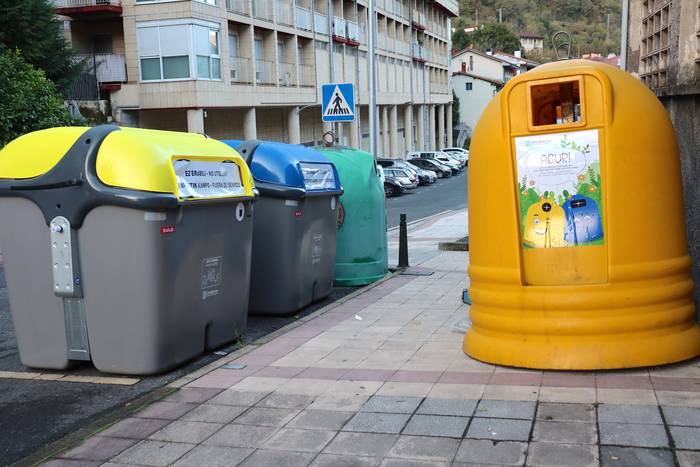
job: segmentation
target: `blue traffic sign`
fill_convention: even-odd
[[[345,122],[354,121],[355,117],[354,92],[354,87],[352,83],[331,83],[322,85],[322,121],[327,122]]]

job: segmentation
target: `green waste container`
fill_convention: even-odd
[[[336,146],[332,147],[315,147],[334,164],[343,183],[344,192],[340,199],[339,228],[336,241],[335,284],[341,286],[357,286],[369,284],[384,277],[388,270],[387,231],[384,190],[373,156],[369,153],[352,148]]]

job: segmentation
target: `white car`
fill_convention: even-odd
[[[420,152],[412,152],[408,153],[406,159],[408,160],[416,158],[430,159],[434,159],[438,161],[438,162],[451,168],[454,176],[465,166],[456,160],[448,154],[441,151],[422,151]]]
[[[443,148],[441,151],[458,157],[466,163],[464,164],[468,164],[469,158],[469,151],[465,149],[461,148],[453,147],[446,147],[448,148]]]

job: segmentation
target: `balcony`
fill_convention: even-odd
[[[298,84],[302,87],[312,87],[316,86],[316,79],[314,71],[314,67],[311,65],[303,65],[301,64],[297,66],[298,72],[298,78],[297,76]]]
[[[328,27],[327,16],[318,12],[314,12],[314,29],[316,33],[324,35],[328,35]]]
[[[227,10],[233,13],[243,15],[250,16],[251,13],[250,8],[250,0],[227,0],[226,3]]]
[[[308,9],[298,6],[296,8],[296,24],[297,28],[304,30],[311,31],[313,30],[312,17],[312,12]]]
[[[281,1],[279,0],[275,2],[276,23],[286,25],[290,26],[294,25],[293,16],[293,5],[291,2]]]
[[[121,0],[51,0],[57,14],[73,17],[92,14],[122,15],[122,9]]]
[[[393,14],[398,17],[403,17],[403,4],[401,0],[393,0],[394,2]]]
[[[378,33],[377,36],[377,45],[376,47],[381,50],[386,50],[387,48],[387,38],[386,34],[382,33]]]
[[[250,58],[238,57],[230,57],[230,77],[232,83],[248,84],[252,84],[253,81],[252,76],[252,61]]]
[[[347,41],[346,42],[348,45],[357,46],[360,44],[360,29],[358,24],[354,22],[350,21],[346,21],[346,37]]]
[[[279,86],[289,87],[294,86],[294,64],[292,63],[278,62],[278,80]]]
[[[252,7],[252,12],[254,17],[263,20],[272,21],[272,11],[271,4],[270,0],[253,0]]]
[[[342,18],[334,16],[332,21],[333,31],[333,40],[336,42],[347,43],[346,36],[346,21]]]
[[[89,54],[85,55],[75,55],[76,60],[84,63],[86,72],[94,74],[99,85],[115,83],[123,83],[127,82],[125,59],[124,55],[114,54]]]
[[[413,10],[412,23],[412,24],[414,28],[422,31],[426,29],[425,25],[426,23],[426,18],[424,13],[420,12],[417,10]]]
[[[263,85],[276,85],[275,78],[273,71],[274,71],[274,62],[270,61],[262,60],[256,60],[255,67],[256,67],[255,74],[255,78],[256,84]]]
[[[427,62],[427,53],[425,49],[422,45],[414,42],[411,46],[412,57],[414,61],[418,62],[423,63]]]

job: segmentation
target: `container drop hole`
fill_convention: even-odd
[[[533,126],[572,124],[581,121],[580,94],[580,85],[579,80],[539,85],[532,86],[531,91],[532,107],[532,120]]]

